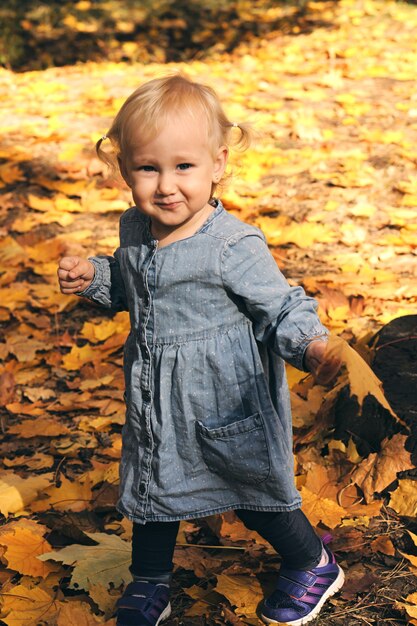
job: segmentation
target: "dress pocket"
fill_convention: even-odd
[[[201,447],[201,451],[204,462],[211,471],[223,477],[226,481],[230,480],[238,484],[258,484],[264,482],[270,474],[270,462],[269,449],[265,433],[262,415],[258,413],[223,427],[208,428],[200,421],[196,422],[197,437]]]

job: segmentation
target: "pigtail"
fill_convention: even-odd
[[[253,136],[253,132],[251,126],[247,123],[240,123],[234,122],[229,124],[231,131],[231,142],[234,148],[240,151],[244,151],[250,146]],[[237,139],[233,137],[233,129],[240,131],[240,135]]]
[[[107,165],[112,175],[118,174],[118,169],[117,158],[114,152],[114,147],[113,143],[108,135],[104,134],[95,144],[95,150],[98,157],[105,165]],[[107,140],[109,140],[112,146],[113,150],[112,152],[108,152],[102,148],[102,144]]]

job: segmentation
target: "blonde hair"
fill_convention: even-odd
[[[193,117],[200,114],[206,119],[208,138],[214,156],[221,146],[230,145],[243,150],[248,147],[251,137],[250,127],[246,124],[231,122],[226,115],[215,91],[207,85],[193,81],[181,72],[148,81],[133,92],[126,100],[117,114],[108,132],[96,143],[96,151],[99,158],[110,167],[113,172],[118,170],[119,160],[123,160],[123,155],[129,148],[133,138],[146,143],[155,137],[166,122],[171,114],[182,112]],[[109,153],[102,148],[104,139],[109,139],[113,150]],[[233,138],[232,129],[240,130],[240,137]]]

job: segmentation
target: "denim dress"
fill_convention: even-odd
[[[129,311],[131,328],[124,350],[126,420],[123,430],[119,511],[134,522],[169,521],[201,517],[233,509],[268,511],[289,511],[300,507],[300,496],[294,485],[291,412],[284,360],[303,370],[304,350],[313,339],[325,339],[327,332],[317,317],[315,300],[307,296],[301,287],[290,287],[278,268],[260,231],[227,213],[219,200],[205,224],[193,236],[159,248],[150,231],[150,220],[134,207],[123,213],[120,222],[120,245],[113,257],[99,256],[91,258],[96,272],[92,284],[81,295],[112,309]]]

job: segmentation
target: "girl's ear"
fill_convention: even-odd
[[[120,156],[117,157],[119,169],[122,176],[127,185],[130,187],[131,185],[127,171],[124,163]]]
[[[226,168],[228,157],[229,152],[227,146],[223,145],[219,149],[216,156],[214,161],[213,176],[213,182],[217,184],[223,175]]]

